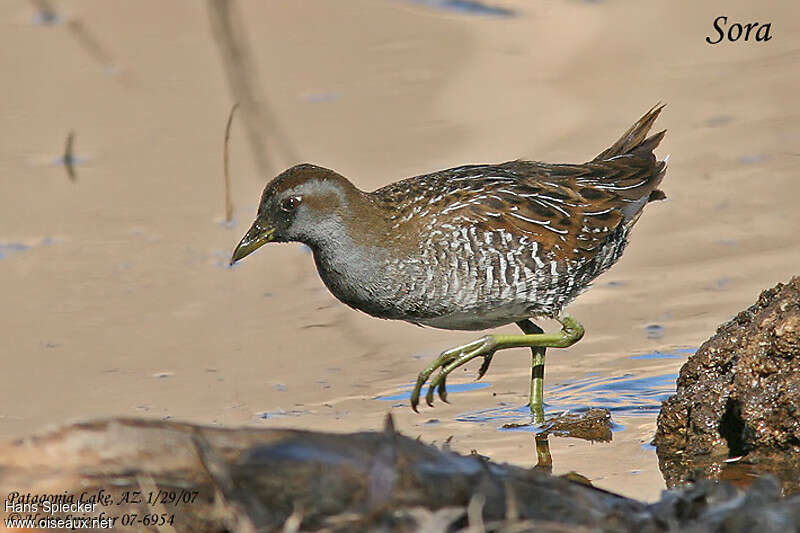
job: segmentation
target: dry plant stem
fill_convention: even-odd
[[[63,156],[63,163],[66,169],[69,179],[74,182],[78,179],[74,168],[75,161],[74,154],[74,143],[75,135],[74,131],[70,131],[66,140],[64,153]]]
[[[229,113],[225,131],[223,160],[224,166],[225,203],[225,221],[229,223],[232,221],[233,215],[233,205],[231,195],[231,186],[229,170],[229,143],[231,126],[234,114],[239,105],[238,101],[232,107]]]
[[[248,139],[258,172],[264,177],[274,174],[275,169],[270,166],[267,149],[271,145],[266,141],[271,140],[280,159],[287,163],[293,163],[299,161],[295,150],[287,138],[280,132],[276,119],[267,105],[263,103],[266,94],[260,87],[257,81],[257,70],[248,46],[245,32],[233,0],[208,0],[208,9],[213,35],[219,51],[230,89],[236,101],[241,103],[244,123]]]

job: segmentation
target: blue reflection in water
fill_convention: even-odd
[[[463,13],[490,16],[509,17],[513,17],[517,15],[515,11],[511,9],[503,7],[490,5],[477,0],[410,0],[416,3],[420,3],[435,8]]]
[[[566,411],[577,413],[584,412],[590,408],[607,408],[616,416],[655,416],[659,411],[662,401],[674,393],[677,374],[670,373],[656,376],[640,377],[630,374],[614,377],[610,377],[592,374],[580,379],[568,381],[545,391],[545,407],[547,414],[551,415]],[[471,412],[455,418],[459,421],[480,423],[485,422],[524,423],[530,419],[530,412],[527,405],[517,407],[507,406]],[[622,430],[624,426],[617,426],[614,430]]]
[[[487,382],[472,382],[470,383],[465,383],[448,385],[447,388],[448,395],[454,392],[464,392],[482,389],[490,386],[491,384]],[[408,387],[404,388],[402,392],[394,395],[384,395],[375,397],[374,399],[388,401],[392,401],[409,400],[413,385],[409,385]],[[427,391],[427,385],[422,392],[422,397]]]
[[[51,237],[43,237],[38,243],[26,244],[19,242],[4,242],[0,241],[0,259],[4,259],[8,256],[16,253],[28,251],[37,246],[48,246],[54,243],[55,239]]]
[[[8,255],[14,253],[28,250],[31,247],[21,243],[9,242],[11,243],[0,243],[0,259],[2,259]]]
[[[548,400],[548,404],[557,409],[568,409],[572,411],[588,407],[602,407],[624,416],[647,415],[658,414],[662,401],[675,392],[675,384],[678,374],[672,373],[639,378],[630,373],[615,377],[608,377],[592,374],[582,379],[569,382],[551,389],[545,396]]]
[[[670,352],[665,352],[657,351],[631,356],[627,358],[631,359],[639,360],[642,359],[683,359],[692,354],[697,350],[694,348],[684,348],[680,349],[675,349]]]
[[[641,377],[631,373],[611,377],[592,372],[579,379],[570,380],[556,386],[547,388],[545,392],[545,408],[548,415],[552,415],[567,411],[574,413],[584,412],[591,408],[607,408],[615,417],[636,416],[656,416],[663,401],[675,392],[678,374],[672,373]],[[457,417],[456,421],[479,423],[526,423],[530,421],[530,412],[528,406],[502,405],[494,408],[469,412]],[[657,351],[649,353],[630,356],[629,359],[684,359],[695,352],[696,348],[682,348],[664,352]],[[448,385],[448,392],[462,392],[486,388],[491,384],[484,382],[474,382]],[[375,397],[375,399],[390,401],[408,400],[413,386],[409,386],[398,394]],[[611,428],[615,431],[624,430],[624,426],[616,424]]]

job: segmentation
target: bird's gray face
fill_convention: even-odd
[[[316,172],[291,172],[298,167],[294,167],[279,176],[264,189],[257,216],[251,227],[235,249],[231,260],[232,264],[242,259],[267,243],[297,241],[313,246],[321,243],[335,233],[342,225],[341,216],[345,202],[345,196],[339,183],[320,175],[316,170],[320,167],[311,167]]]

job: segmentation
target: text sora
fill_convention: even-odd
[[[719,16],[712,23],[717,35],[713,38],[710,36],[706,37],[706,42],[710,44],[717,44],[726,39],[731,42],[735,42],[741,38],[745,41],[749,41],[752,35],[755,41],[760,42],[768,41],[773,37],[770,35],[771,27],[771,23],[762,24],[755,22],[745,24],[733,23],[729,26],[727,25],[728,17],[724,16]]]

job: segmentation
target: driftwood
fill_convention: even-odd
[[[464,520],[470,502],[484,521],[536,519],[564,531],[562,523],[580,526],[628,524],[646,508],[644,504],[544,473],[490,463],[477,456],[459,456],[396,434],[390,424],[384,432],[341,435],[270,429],[221,429],[169,422],[128,419],[118,419],[72,425],[11,443],[0,448],[0,494],[64,495],[87,501],[95,494],[111,498],[88,514],[120,517],[134,515],[174,516],[172,526],[176,531],[279,530],[294,516],[304,529],[332,528],[344,531],[369,529],[377,522],[393,529],[414,531],[420,522],[450,524]]]
[[[78,525],[99,530],[203,532],[288,531],[459,531],[590,531],[736,531],[738,526],[760,524],[759,520],[784,520],[779,524],[800,526],[800,500],[779,500],[777,484],[768,480],[754,486],[744,495],[729,485],[708,484],[667,494],[658,504],[650,505],[539,471],[492,463],[476,455],[463,456],[427,445],[395,433],[390,420],[385,431],[341,435],[277,429],[224,429],[153,420],[115,419],[70,425],[0,446],[0,493],[5,498],[4,517],[62,520],[78,517],[108,522]],[[45,500],[62,505],[54,515],[46,508]]]

